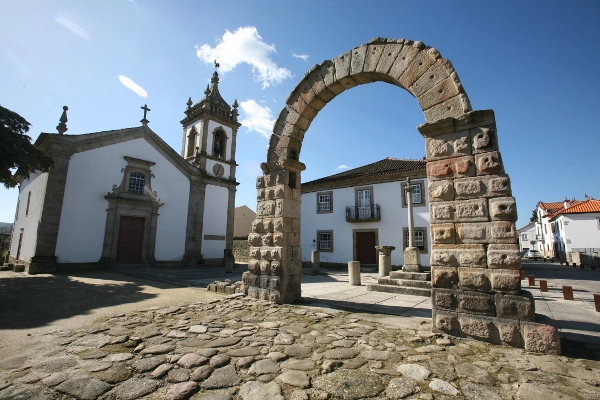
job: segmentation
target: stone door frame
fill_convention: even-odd
[[[498,145],[495,117],[493,110],[473,111],[457,74],[449,60],[442,58],[438,51],[417,41],[374,38],[369,42],[311,68],[289,96],[274,125],[265,162],[260,165],[264,175],[257,178],[257,216],[249,236],[250,250],[249,270],[243,275],[243,287],[247,295],[279,303],[290,303],[301,299],[302,254],[300,246],[300,174],[306,167],[299,159],[303,136],[319,111],[339,94],[358,85],[379,81],[402,87],[417,99],[425,117],[425,123],[417,128],[425,140],[430,207],[433,325],[434,331],[533,349],[546,346],[544,351],[559,351],[558,331],[550,327],[540,329],[535,323],[534,303],[531,297],[521,293],[520,272],[521,265],[516,228],[517,212],[508,177],[505,173]]]

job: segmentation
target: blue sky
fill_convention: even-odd
[[[188,98],[198,102],[211,76],[215,54],[220,59],[220,92],[230,104],[237,98],[241,110],[236,159],[239,165],[236,205],[256,206],[254,183],[265,158],[269,132],[286,99],[309,68],[377,37],[419,40],[436,49],[452,62],[475,109],[495,109],[501,154],[516,197],[519,214],[518,228],[526,224],[537,201],[560,201],[566,197],[582,199],[587,194],[600,199],[599,151],[600,139],[596,121],[600,108],[600,45],[600,3],[596,1],[500,1],[381,1],[375,2],[205,1],[109,0],[98,2],[78,0],[0,0],[0,104],[24,116],[32,125],[30,134],[34,140],[42,132],[54,132],[64,104],[69,106],[68,135],[138,126],[143,113],[140,107],[148,103],[150,127],[179,153],[181,144],[181,123]],[[305,137],[300,159],[308,166],[301,179],[307,181],[389,157],[418,159],[424,157],[424,141],[415,128],[425,120],[416,100],[402,89],[382,82],[356,87],[337,96],[317,115]],[[0,189],[0,221],[13,222],[17,189]]]

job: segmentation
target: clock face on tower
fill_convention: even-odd
[[[213,167],[213,172],[215,176],[219,177],[223,176],[224,172],[224,168],[222,164],[216,163]]]

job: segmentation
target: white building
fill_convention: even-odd
[[[522,252],[528,250],[536,250],[540,251],[541,247],[541,241],[540,243],[541,236],[537,234],[536,227],[536,222],[531,222],[523,227],[517,230],[519,237],[519,250]]]
[[[175,264],[196,265],[201,262],[223,262],[224,250],[232,247],[236,179],[236,134],[240,125],[237,121],[237,102],[231,107],[222,98],[218,90],[218,76],[215,72],[205,97],[195,105],[189,100],[183,124],[183,142],[181,156],[148,127],[145,113],[140,127],[77,135],[66,135],[66,106],[58,128],[59,134],[42,133],[34,144],[53,157],[54,167],[47,173],[35,173],[21,183],[9,257],[9,262],[24,264],[28,273],[49,272],[61,269],[88,268],[116,264]]]
[[[359,261],[363,264],[374,264],[378,262],[376,246],[396,246],[391,255],[393,265],[402,266],[404,262],[403,251],[408,241],[408,217],[405,193],[406,178],[410,177],[413,188],[413,208],[415,232],[415,245],[421,249],[421,265],[430,266],[429,209],[427,192],[426,161],[387,158],[371,164],[302,184],[301,211],[301,243],[303,261],[310,261],[312,250],[319,250],[322,265],[332,264],[347,265],[347,261]]]
[[[589,198],[583,201],[577,200],[566,200],[562,202],[547,203],[539,202],[537,206],[538,220],[536,224],[536,229],[543,241],[541,250],[543,255],[547,257],[560,257],[564,259],[566,253],[576,252],[589,253],[600,250],[600,201]]]

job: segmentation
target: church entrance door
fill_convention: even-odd
[[[376,233],[373,231],[368,231],[364,232],[356,232],[356,260],[363,264],[377,264],[377,258],[375,246],[377,245],[376,240]]]
[[[142,257],[143,243],[145,219],[140,217],[121,216],[116,256],[115,264],[142,264]]]

